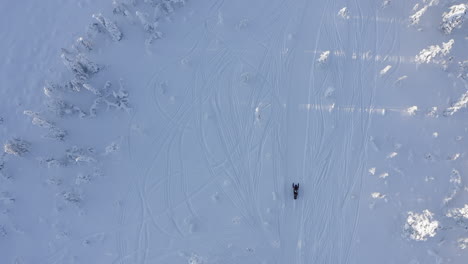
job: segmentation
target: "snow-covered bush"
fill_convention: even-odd
[[[5,162],[3,160],[3,154],[0,161],[0,179],[9,180],[11,180],[12,177],[7,173],[5,171]]]
[[[447,42],[443,43],[441,48],[439,45],[432,45],[425,49],[421,50],[419,54],[417,55],[415,59],[416,63],[420,64],[427,63],[433,63],[442,65],[445,68],[443,69],[447,68],[448,63],[453,59],[451,57],[447,58],[447,56],[450,52],[454,43],[454,42],[453,38]]]
[[[49,110],[54,113],[59,117],[67,116],[71,116],[77,114],[82,118],[86,115],[81,109],[76,106],[72,104],[59,99],[54,99],[49,101],[47,105]]]
[[[96,64],[88,59],[85,55],[81,53],[75,54],[65,49],[62,49],[62,55],[61,53],[62,60],[65,65],[74,75],[76,80],[83,82],[85,81],[94,74],[100,71],[100,67]]]
[[[328,51],[326,51],[322,52],[318,60],[317,61],[321,64],[325,64],[328,60],[330,53],[329,49]]]
[[[107,31],[110,35],[113,41],[119,41],[122,39],[123,35],[122,33],[115,23],[109,19],[105,17],[101,14],[100,13],[98,14],[94,14],[93,17],[94,18],[98,21],[99,25]]]
[[[458,77],[468,81],[468,60],[464,60],[466,61],[459,62]]]
[[[82,201],[82,197],[79,191],[75,190],[72,190],[68,191],[64,191],[60,193],[60,195],[67,203],[78,204]]]
[[[92,50],[92,44],[91,42],[87,40],[82,37],[79,37],[76,41],[75,45],[73,45],[73,48],[79,53],[84,52],[88,52]]]
[[[410,239],[418,241],[426,241],[428,237],[433,237],[436,235],[436,231],[439,226],[439,222],[433,219],[433,214],[428,210],[422,210],[424,211],[420,214],[412,212],[408,212],[408,217],[404,226],[405,233]]]
[[[55,140],[63,141],[64,139],[67,135],[67,131],[57,127],[54,123],[51,122],[46,120],[37,113],[32,111],[27,110],[23,113],[32,118],[32,123],[42,128],[48,129],[48,133],[46,135],[47,138],[57,139]]]
[[[410,23],[411,25],[415,25],[419,24],[421,18],[427,10],[428,8],[427,4],[412,15],[410,17]]]
[[[6,237],[7,235],[7,233],[5,227],[2,225],[0,225],[0,237]]]
[[[89,38],[93,38],[97,35],[102,32],[101,28],[98,22],[93,22],[89,24],[86,30],[86,34]]]
[[[457,112],[462,108],[464,108],[467,106],[468,102],[468,91],[467,91],[450,107],[449,107],[444,111],[443,115],[446,116],[450,116]]]
[[[138,11],[136,11],[136,15],[143,26],[144,31],[148,34],[148,37],[146,41],[146,44],[151,44],[153,41],[162,37],[162,33],[155,29],[159,26],[157,22],[149,22],[149,15],[146,13]]]
[[[450,176],[450,182],[452,185],[452,189],[449,195],[450,196],[445,197],[444,200],[444,204],[446,204],[452,200],[457,194],[462,187],[462,183],[461,176],[458,170],[454,169],[453,169]]]
[[[5,191],[6,192],[1,192],[0,195],[0,202],[5,205],[10,205],[14,203],[15,202],[15,198],[13,197],[12,196],[10,193]]]
[[[464,228],[468,228],[468,204],[465,204],[463,208],[454,208],[449,210],[446,215],[447,217],[452,218],[456,221],[456,223],[460,225]]]
[[[58,158],[54,158],[50,157],[46,158],[40,158],[38,159],[41,164],[45,164],[48,168],[52,168],[65,167],[73,165],[78,165],[86,163],[93,163],[97,161],[94,157],[94,149],[92,148],[84,149],[86,148],[80,148],[76,146],[73,146],[65,150],[65,154]]]
[[[117,15],[121,15],[123,16],[131,19],[132,17],[131,13],[126,5],[126,4],[120,2],[116,0],[114,0],[113,3],[113,14]]]
[[[63,87],[55,83],[48,81],[46,81],[43,88],[44,92],[45,95],[50,98],[57,97],[59,93],[63,91]]]
[[[121,110],[124,110],[128,112],[132,109],[131,108],[128,101],[128,92],[120,88],[117,92],[115,91],[112,92],[112,97],[109,98],[111,99],[105,101],[109,108],[113,108]]]
[[[347,7],[342,7],[344,8],[340,9],[337,15],[342,18],[344,19],[348,19],[350,18],[349,13],[347,9]]]
[[[468,238],[461,238],[456,242],[458,242],[458,246],[460,249],[464,249],[468,248]]]
[[[29,152],[30,144],[30,143],[26,141],[19,138],[14,138],[9,140],[8,140],[4,146],[4,152],[8,154],[19,156],[23,156],[27,153]]]
[[[420,7],[420,5],[418,2],[413,8],[414,14],[410,16],[410,23],[411,25],[415,25],[419,24],[421,17],[425,14],[429,7],[438,5],[439,4],[439,0],[424,0],[422,1],[423,7]]]
[[[118,151],[119,151],[120,147],[119,143],[113,142],[111,143],[107,146],[105,147],[105,151],[103,155],[107,155],[112,154]]]
[[[111,90],[112,85],[110,82],[106,82],[104,88],[101,92],[101,96],[95,99],[89,110],[89,117],[96,117],[98,109],[102,106],[105,106],[107,110],[113,109],[124,110],[128,113],[131,109],[128,98],[129,96],[128,92],[124,88],[123,82],[124,81],[120,80],[120,87],[118,91]]]
[[[442,16],[442,19],[441,28],[446,34],[450,34],[455,28],[460,28],[466,18],[468,10],[468,5],[466,4],[460,4],[458,5],[454,5],[450,7],[450,11],[448,12],[444,12]]]
[[[65,164],[72,164],[89,163],[97,161],[92,157],[93,149],[86,149],[80,148],[76,146],[72,146],[72,147],[66,150],[65,160]]]

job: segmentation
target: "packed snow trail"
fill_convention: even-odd
[[[193,30],[183,36],[189,52],[178,57],[156,73],[146,87],[152,90],[149,105],[166,125],[151,142],[147,149],[157,151],[140,159],[142,172],[136,176],[141,210],[135,261],[142,262],[148,259],[148,239],[159,233],[177,241],[200,238],[228,230],[206,218],[195,199],[201,193],[213,189],[213,202],[223,204],[223,215],[232,215],[232,224],[244,226],[237,231],[239,236],[252,237],[250,249],[280,248],[267,258],[282,263],[334,262],[347,264],[351,257],[350,247],[355,238],[355,227],[358,223],[361,178],[365,168],[366,150],[371,113],[363,111],[350,115],[337,111],[305,111],[300,104],[325,105],[331,101],[325,95],[328,87],[335,87],[334,104],[371,110],[375,84],[375,60],[357,60],[347,57],[319,66],[316,53],[304,56],[304,51],[321,49],[344,50],[348,53],[377,53],[375,7],[373,3],[354,2],[349,6],[365,19],[344,21],[333,15],[340,6],[332,1],[320,3],[279,1],[263,5],[251,5],[244,18],[235,18],[222,11],[240,9],[241,3],[215,2],[207,13],[203,28],[194,24]],[[209,172],[203,181],[186,181],[194,164],[183,164],[194,157],[188,154],[195,148],[200,148],[201,161],[207,167],[196,169]],[[298,201],[292,200],[291,182],[300,182],[301,190]],[[210,226],[210,231],[198,233],[192,229],[184,232],[184,225]],[[135,115],[135,122],[148,122],[144,111]],[[178,62],[187,57],[191,67],[184,69]],[[162,191],[165,206],[159,207],[158,196]],[[245,257],[246,252],[234,258]],[[183,221],[179,213],[186,214]],[[234,238],[232,245],[239,245]],[[142,148],[134,144],[134,150]]]

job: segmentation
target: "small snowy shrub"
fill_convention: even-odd
[[[456,242],[458,242],[458,246],[460,249],[464,249],[468,248],[468,238],[461,238]]]
[[[465,204],[463,208],[454,208],[449,210],[446,215],[447,217],[452,218],[460,225],[465,228],[468,228],[468,204]]]
[[[131,12],[128,9],[126,5],[126,4],[119,2],[115,0],[113,2],[113,14],[117,15],[121,15],[125,17],[132,18]]]
[[[158,24],[157,22],[149,22],[148,16],[149,15],[143,12],[137,11],[136,10],[136,15],[139,19],[140,21],[143,26],[144,31],[148,34],[148,36],[145,42],[147,45],[151,44],[154,40],[159,39],[161,38],[163,34],[159,31],[157,30]]]
[[[0,225],[0,237],[6,237],[7,235],[7,233],[5,227],[2,225]]]
[[[72,104],[59,99],[53,99],[55,100],[50,100],[47,105],[49,110],[57,115],[58,117],[69,116],[77,114],[81,117],[84,117],[84,112],[79,108]]]
[[[410,239],[418,241],[426,241],[428,237],[433,237],[436,235],[436,231],[439,226],[439,222],[433,219],[433,213],[427,210],[425,210],[420,214],[412,212],[408,212],[408,217],[404,226],[404,230],[406,234]]]
[[[60,194],[65,201],[69,203],[75,204],[79,204],[82,200],[82,198],[79,192],[75,190],[70,190],[72,191],[64,191],[60,193]]]
[[[342,18],[344,19],[348,19],[350,18],[349,13],[347,9],[347,7],[342,7],[344,8],[340,9],[337,15]]]
[[[452,172],[450,176],[450,182],[452,185],[452,190],[450,193],[450,195],[444,198],[444,203],[446,204],[452,200],[457,194],[462,187],[461,175],[460,174],[458,170],[454,169],[452,169]]]
[[[466,60],[462,62],[459,62],[458,77],[468,81],[468,60]]]
[[[5,153],[17,156],[23,156],[27,153],[29,152],[30,144],[30,143],[24,140],[18,138],[15,138],[8,140],[6,144],[4,146],[4,151]]]
[[[120,30],[114,22],[105,17],[101,14],[100,13],[98,14],[94,14],[93,16],[98,22],[110,35],[113,41],[117,41],[116,42],[121,40],[123,36],[122,32]]]
[[[80,53],[81,52],[88,52],[92,50],[92,45],[89,41],[84,39],[83,37],[79,37],[76,41],[75,45],[73,45],[73,47],[76,51]]]
[[[319,63],[321,64],[325,64],[328,60],[330,53],[330,51],[325,51],[323,52],[322,52],[318,60]]]
[[[88,149],[86,150],[82,148],[80,148],[76,146],[72,146],[72,147],[66,150],[65,161],[66,164],[70,164],[89,163],[97,161],[91,156],[93,151],[93,149]]]
[[[460,110],[461,108],[465,108],[467,106],[468,102],[468,91],[467,91],[450,107],[449,107],[444,111],[443,115],[446,116],[450,116],[454,114]]]
[[[466,4],[460,4],[458,5],[454,5],[450,7],[450,11],[448,12],[444,12],[442,16],[442,18],[441,29],[445,32],[443,33],[449,34],[456,28],[460,28],[462,25],[467,15],[468,9],[468,5]]]

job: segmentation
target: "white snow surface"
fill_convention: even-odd
[[[460,27],[458,11],[446,18],[454,28],[448,37],[440,28],[441,18],[454,1],[420,0],[293,1],[289,0],[228,1],[212,0],[28,0],[20,1],[0,1],[0,58],[0,140],[3,152],[0,156],[0,263],[105,263],[134,264],[157,263],[206,264],[213,263],[360,263],[465,263],[468,258],[467,208],[468,200],[468,136],[466,27]],[[294,201],[291,183],[300,183],[298,199]]]

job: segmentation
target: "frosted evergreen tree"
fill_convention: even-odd
[[[88,59],[85,55],[81,53],[75,54],[65,49],[62,49],[62,53],[61,57],[63,62],[68,69],[74,74],[76,80],[83,81],[87,80],[91,76],[96,73],[99,72],[100,68],[98,65]]]
[[[417,55],[415,59],[416,63],[420,64],[427,63],[431,63],[440,64],[445,70],[448,66],[448,63],[451,62],[452,58],[448,56],[451,50],[454,43],[454,42],[453,38],[447,42],[443,43],[441,48],[439,45],[432,45],[425,49],[421,50],[419,54]]]
[[[51,122],[46,120],[37,113],[32,111],[26,110],[24,114],[32,118],[32,123],[35,125],[48,130],[48,132],[46,135],[47,138],[57,139],[55,140],[63,141],[67,134],[66,130],[59,128],[53,123]]]
[[[94,14],[93,16],[98,22],[110,35],[113,41],[119,41],[122,39],[123,35],[122,33],[115,23],[109,19],[105,17],[101,14],[100,13],[98,14]]]
[[[149,15],[143,12],[137,11],[136,10],[136,15],[140,21],[143,26],[144,31],[149,35],[146,41],[146,44],[151,44],[153,41],[162,37],[162,33],[156,30],[158,23],[156,22],[149,22],[148,16]]]
[[[117,15],[121,15],[130,19],[132,18],[132,14],[131,13],[126,5],[126,4],[120,2],[116,0],[114,0],[113,3],[113,14]]]
[[[460,4],[458,5],[454,5],[450,7],[450,11],[448,12],[444,12],[442,16],[442,18],[441,29],[445,32],[443,33],[449,34],[456,28],[460,28],[462,25],[467,16],[468,10],[468,5],[466,4]]]
[[[79,37],[76,41],[75,45],[73,45],[73,48],[79,53],[84,52],[88,52],[92,50],[92,44],[91,42],[87,40],[82,37]]]
[[[408,217],[405,224],[404,229],[405,234],[412,240],[421,241],[426,241],[429,237],[433,237],[436,235],[436,231],[439,227],[439,222],[433,219],[434,214],[427,210],[423,210],[421,214],[413,212],[408,212]]]
[[[49,101],[47,105],[49,110],[54,113],[59,117],[69,116],[76,115],[77,115],[84,118],[85,114],[81,109],[74,105],[70,103],[64,101],[60,99],[53,99]]]
[[[27,153],[29,152],[30,144],[30,143],[26,141],[19,138],[14,138],[7,141],[4,146],[4,152],[11,155],[19,156],[23,156]]]
[[[459,62],[458,77],[468,81],[468,60],[464,60],[466,61]]]

